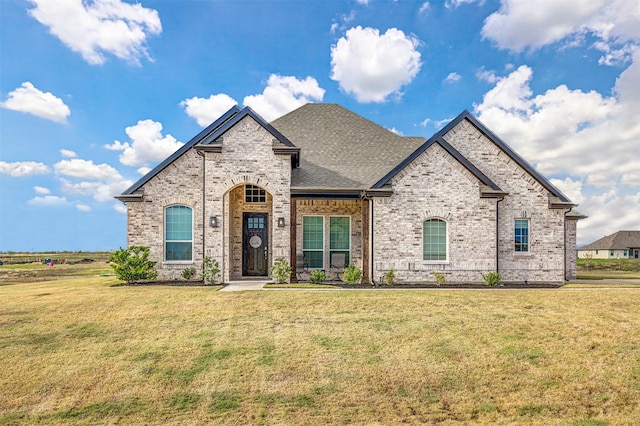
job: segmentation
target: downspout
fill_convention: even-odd
[[[499,203],[503,201],[505,199],[503,198],[499,198],[496,203],[496,271],[499,275],[500,266],[499,247]]]
[[[567,280],[567,226],[567,214],[573,209],[570,209],[565,211],[563,217],[564,217],[563,228],[563,239],[564,245],[563,252],[564,256],[563,269],[563,276],[565,283]]]
[[[374,219],[374,208],[373,210],[374,205],[373,198],[370,198],[369,201],[370,205],[369,222],[370,229],[369,234],[370,234],[369,255],[370,263],[369,267],[370,271],[369,275],[371,279],[372,284],[375,284],[373,271],[374,273],[374,225],[373,227]]]

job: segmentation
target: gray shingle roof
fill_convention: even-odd
[[[336,104],[317,104],[309,103],[270,123],[301,150],[300,167],[292,170],[292,188],[319,189],[368,189],[406,158],[424,142],[424,138],[400,136]]]
[[[587,245],[581,247],[577,250],[622,250],[632,248],[640,248],[640,231],[617,231],[619,232],[606,236]]]

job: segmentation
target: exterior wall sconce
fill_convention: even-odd
[[[277,223],[279,228],[284,228],[285,226],[285,218],[283,217],[279,217]]]
[[[218,221],[217,216],[211,216],[210,219],[210,227],[218,227]]]

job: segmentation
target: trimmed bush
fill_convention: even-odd
[[[284,258],[280,258],[275,260],[271,269],[271,278],[277,283],[283,283],[287,281],[291,275],[292,269],[288,264],[288,261]]]
[[[436,271],[433,271],[432,274],[436,280],[436,281],[438,285],[442,285],[446,283],[446,276],[444,273]]]
[[[489,273],[481,275],[489,287],[497,285],[500,281],[500,277],[499,273],[495,272],[491,272]]]
[[[391,269],[386,272],[384,277],[385,279],[385,283],[388,285],[394,285],[396,281],[396,277],[395,272],[393,269]]]
[[[362,271],[358,268],[351,262],[344,270],[343,276],[342,280],[346,283],[352,285],[357,285],[361,283]]]
[[[326,280],[327,278],[325,271],[321,270],[314,270],[310,275],[310,282],[314,284],[320,284]]]
[[[202,278],[206,284],[216,284],[218,281],[219,272],[220,274],[219,264],[217,260],[213,260],[208,257],[204,257],[203,267]]]

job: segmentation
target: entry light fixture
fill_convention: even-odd
[[[218,227],[218,221],[217,216],[211,216],[210,219],[210,227]]]
[[[280,228],[284,228],[285,226],[285,218],[283,217],[279,217],[278,220],[278,227]]]

